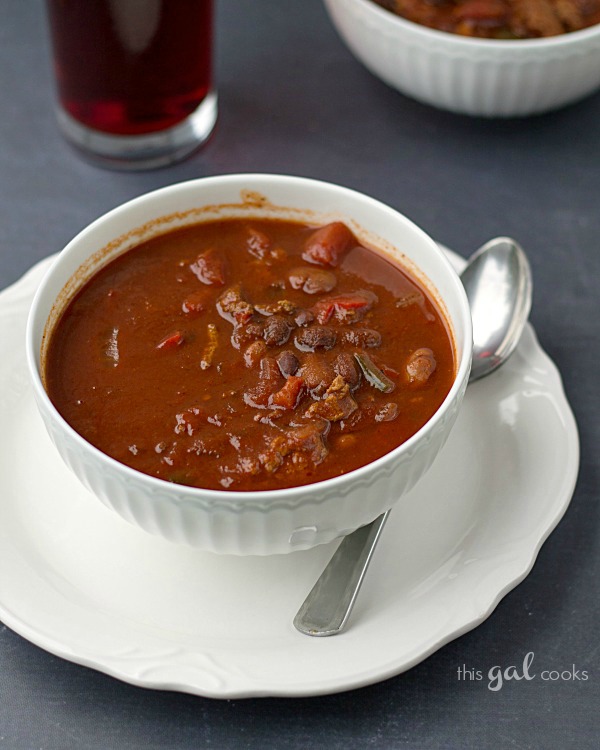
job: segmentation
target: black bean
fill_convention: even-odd
[[[271,347],[276,346],[280,346],[286,343],[289,337],[293,327],[287,319],[279,315],[273,315],[269,317],[264,325],[263,337],[267,345]]]
[[[308,294],[315,294],[332,291],[335,287],[337,282],[336,276],[331,272],[324,269],[312,267],[300,267],[292,270],[289,275],[289,282],[293,289],[300,289]]]
[[[399,413],[399,409],[397,404],[393,402],[388,402],[376,413],[374,418],[376,422],[387,422],[392,421],[396,419]]]
[[[336,374],[341,376],[344,380],[353,390],[359,385],[361,377],[361,373],[356,364],[354,357],[350,354],[346,352],[341,352],[334,361],[333,367]]]
[[[431,349],[427,348],[420,348],[413,352],[409,357],[406,366],[409,382],[416,385],[422,385],[426,383],[435,370],[437,365],[435,357]]]
[[[287,378],[287,377],[295,374],[300,366],[299,360],[293,352],[289,350],[283,350],[276,358],[280,370],[282,375]]]
[[[303,327],[308,325],[314,321],[314,315],[311,311],[304,309],[297,310],[294,318],[295,322],[298,327]]]
[[[344,342],[360,348],[375,348],[380,346],[382,341],[381,334],[377,331],[373,329],[363,328],[352,328],[344,332],[343,337]]]
[[[295,337],[295,344],[300,351],[311,352],[320,349],[327,350],[331,349],[336,345],[337,336],[334,329],[324,326],[309,326],[298,331]]]
[[[320,398],[331,384],[335,378],[336,374],[331,364],[324,360],[322,356],[312,353],[306,355],[298,373],[304,380],[309,391],[314,398]]]
[[[263,335],[263,327],[259,324],[251,322],[246,325],[235,325],[231,337],[231,342],[235,349],[239,349],[251,342],[261,338]]]

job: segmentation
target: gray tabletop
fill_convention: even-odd
[[[465,256],[493,235],[510,234],[521,242],[531,259],[535,288],[532,321],[541,343],[560,370],[580,431],[582,454],[578,484],[568,512],[543,547],[529,577],[503,599],[485,623],[453,641],[408,672],[367,688],[321,697],[221,701],[135,687],[46,653],[0,623],[0,749],[265,747],[482,748],[597,748],[600,728],[600,651],[598,644],[600,561],[598,494],[600,405],[598,400],[600,229],[600,94],[559,112],[524,120],[492,121],[459,117],[423,106],[389,89],[356,62],[337,37],[319,0],[298,2],[219,0],[217,55],[221,116],[214,136],[203,150],[179,166],[137,175],[94,169],[73,153],[57,133],[53,113],[54,94],[42,0],[3,3],[0,38],[0,289],[16,281],[33,263],[60,249],[79,229],[111,207],[151,189],[198,176],[245,171],[281,172],[321,178],[359,189],[403,211],[438,240]],[[483,682],[458,682],[458,666],[521,665],[527,652],[534,652],[539,668],[588,671],[588,680],[512,681],[497,693]]]

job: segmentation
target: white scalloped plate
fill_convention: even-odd
[[[528,327],[514,357],[496,373],[470,386],[454,432],[433,467],[412,493],[414,500],[410,513],[391,515],[347,630],[336,637],[315,640],[294,631],[292,617],[335,548],[334,543],[308,551],[266,558],[221,557],[164,541],[128,524],[89,495],[60,461],[39,419],[27,379],[23,341],[27,312],[36,287],[49,264],[49,258],[32,269],[22,280],[0,294],[0,334],[4,351],[0,365],[0,617],[7,626],[47,651],[143,687],[177,690],[210,697],[303,696],[330,693],[366,685],[403,672],[489,616],[501,598],[527,575],[541,546],[568,506],[577,477],[579,458],[578,432],[556,369]],[[452,256],[458,268],[465,262]]]

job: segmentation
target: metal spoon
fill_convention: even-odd
[[[461,276],[471,308],[474,332],[474,345],[470,382],[489,374],[507,360],[515,349],[527,320],[531,306],[532,286],[529,263],[521,247],[512,238],[500,237],[488,242],[472,255]],[[346,625],[383,527],[391,511],[390,509],[370,523],[356,530],[344,538],[294,618],[294,626],[302,633],[313,636],[328,636],[338,634]]]

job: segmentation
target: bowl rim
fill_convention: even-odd
[[[292,175],[253,172],[207,176],[174,183],[144,193],[120,204],[101,215],[76,234],[62,249],[44,276],[35,293],[27,319],[25,342],[27,366],[37,401],[70,438],[81,445],[101,462],[105,462],[128,480],[144,483],[154,495],[172,491],[180,502],[209,501],[240,506],[257,500],[274,499],[296,500],[308,494],[328,493],[337,485],[340,489],[352,482],[360,483],[366,475],[382,470],[404,453],[408,453],[428,433],[434,430],[459,395],[469,376],[472,356],[472,324],[469,304],[464,289],[457,273],[439,245],[419,226],[398,210],[362,192],[323,180]],[[100,226],[130,212],[148,200],[156,199],[179,190],[185,191],[200,183],[203,185],[237,183],[246,182],[241,189],[261,189],[255,182],[287,185],[294,183],[307,188],[321,186],[365,202],[375,209],[401,221],[430,246],[447,277],[459,304],[460,319],[455,322],[463,326],[464,340],[462,356],[456,350],[457,360],[454,382],[444,400],[429,420],[410,438],[378,458],[353,470],[321,481],[280,489],[242,491],[199,488],[181,484],[173,484],[135,469],[106,454],[83,437],[67,422],[51,401],[43,384],[38,362],[41,340],[35,330],[46,286],[52,279],[61,259],[75,248]],[[48,315],[44,315],[44,327],[48,321]],[[50,308],[58,298],[54,295]]]
[[[334,4],[341,8],[347,2],[353,2],[378,19],[380,23],[388,24],[393,28],[420,36],[426,41],[434,43],[442,41],[446,44],[473,50],[478,49],[484,51],[507,49],[513,53],[517,50],[558,50],[565,47],[571,47],[586,41],[600,36],[600,23],[578,30],[548,37],[525,39],[486,39],[464,36],[428,27],[409,20],[382,7],[372,0],[324,0],[328,4]]]

